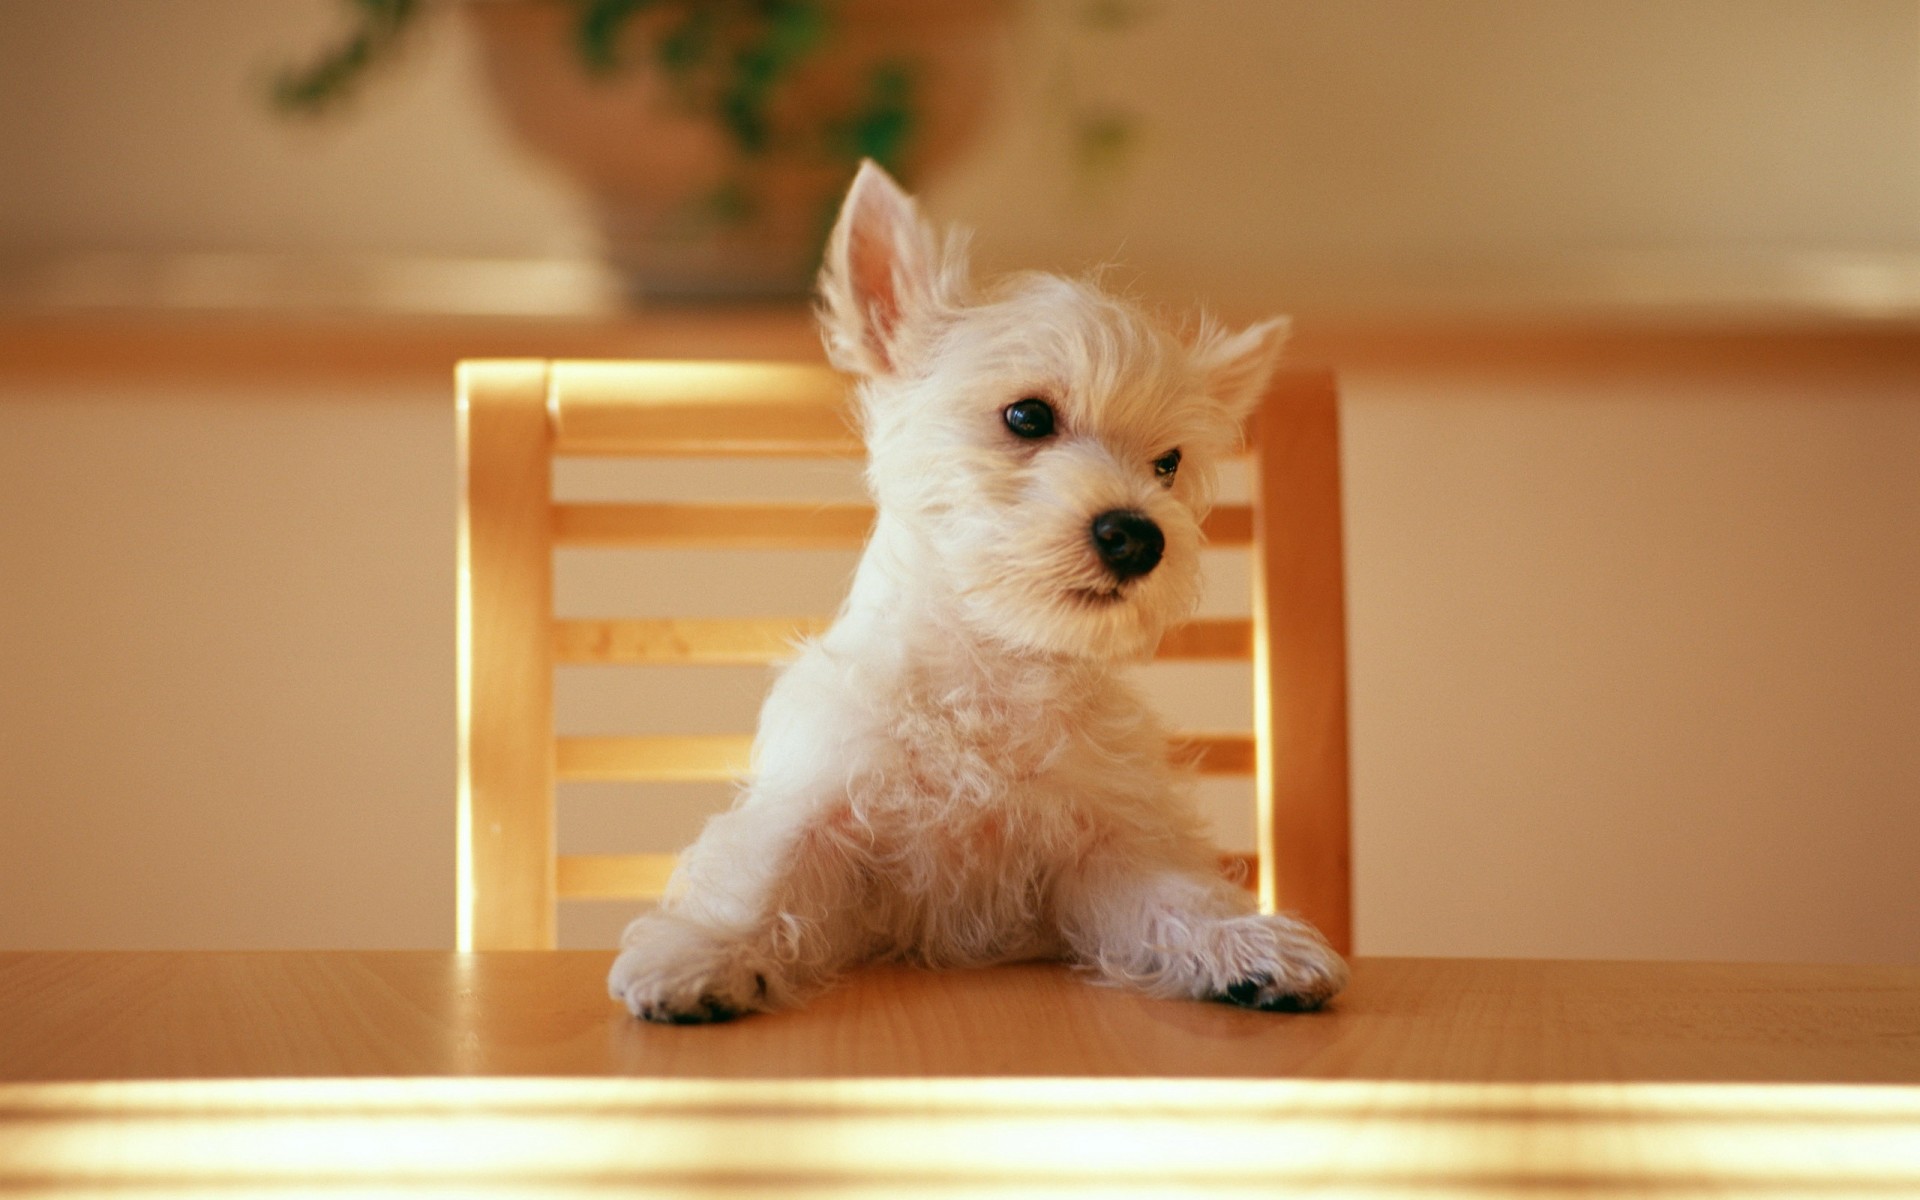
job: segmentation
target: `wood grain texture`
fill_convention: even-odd
[[[0,953],[0,1080],[469,1075],[728,1077],[885,1076],[1144,1076],[1510,1082],[1649,1081],[1920,1083],[1920,968],[1459,960],[1357,959],[1351,988],[1322,1014],[1265,1014],[1093,986],[1068,968],[1043,963],[954,973],[871,967],[800,1010],[710,1027],[655,1026],[633,1021],[604,992],[609,952],[472,953],[405,952]]]
[[[1338,398],[1331,375],[1315,382],[1294,377],[1271,390],[1262,408],[1253,465],[1254,521],[1254,676],[1256,723],[1260,728],[1257,769],[1257,838],[1263,855],[1259,893],[1264,908],[1303,914],[1343,953],[1353,947],[1345,603]]]
[[[539,361],[463,363],[458,374],[457,421],[462,498],[458,536],[457,696],[459,733],[457,815],[457,943],[465,949],[538,949],[554,945],[553,672],[549,627],[553,587],[550,519],[551,449],[547,410],[547,366]]]

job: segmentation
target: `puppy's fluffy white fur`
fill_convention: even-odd
[[[1256,915],[1245,892],[1223,879],[1157,719],[1117,672],[1193,609],[1214,470],[1264,389],[1286,329],[1277,319],[1232,334],[1210,324],[1179,338],[1091,284],[1033,273],[975,292],[958,238],[941,244],[891,178],[869,162],[855,180],[830,243],[820,286],[822,327],[833,364],[854,375],[878,521],[838,620],[779,676],[761,712],[752,785],[686,851],[659,908],[628,927],[609,990],[638,1016],[676,1022],[708,1020],[799,1003],[856,961],[886,958],[948,967],[1056,957],[1159,996],[1213,998],[1261,1008],[1316,1008],[1345,984],[1346,966],[1310,926],[1288,917]],[[1165,551],[1151,571],[1118,579],[1088,532],[1098,513],[1139,513],[1162,531]],[[1051,406],[1052,436],[1022,439],[1009,428],[1004,410],[1029,397]]]

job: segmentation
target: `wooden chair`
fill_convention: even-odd
[[[457,374],[461,488],[458,630],[458,944],[461,949],[546,949],[555,945],[557,900],[656,897],[673,865],[671,855],[556,855],[555,781],[726,779],[744,773],[751,736],[555,737],[552,696],[555,664],[764,664],[785,653],[793,632],[824,627],[822,619],[556,620],[553,614],[553,551],[564,546],[847,547],[863,543],[873,515],[863,504],[555,504],[550,481],[555,456],[855,456],[863,451],[847,414],[845,381],[824,367],[758,363],[490,360],[460,363]],[[1255,775],[1258,833],[1253,878],[1263,908],[1303,913],[1344,952],[1351,944],[1347,710],[1337,402],[1333,377],[1324,371],[1287,371],[1276,377],[1251,431],[1251,505],[1218,507],[1206,527],[1212,545],[1247,546],[1253,558],[1252,620],[1199,620],[1167,635],[1161,658],[1251,660],[1256,727],[1251,733],[1186,735],[1183,748],[1207,774]]]

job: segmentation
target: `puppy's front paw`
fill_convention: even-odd
[[[757,969],[753,956],[737,944],[679,922],[662,919],[642,919],[622,938],[626,946],[614,963],[609,976],[609,993],[635,1016],[652,1021],[677,1024],[693,1024],[725,1021],[769,1006],[769,987],[765,968]]]
[[[1310,1012],[1319,1010],[1338,989],[1322,993],[1315,991],[1293,991],[1264,975],[1256,975],[1231,984],[1211,999],[1243,1007],[1272,1012]]]
[[[1284,916],[1249,916],[1232,919],[1223,930],[1221,964],[1232,977],[1210,995],[1211,999],[1261,1011],[1309,1012],[1318,1010],[1343,989],[1348,980],[1347,964],[1310,925]]]

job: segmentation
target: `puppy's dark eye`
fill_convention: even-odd
[[[1169,483],[1173,480],[1180,464],[1182,456],[1180,450],[1176,448],[1155,460],[1153,464],[1155,474],[1161,481]]]
[[[1054,411],[1049,403],[1042,399],[1029,397],[1008,406],[1003,412],[1003,420],[1011,432],[1024,439],[1037,439],[1049,436],[1055,432],[1055,422]]]

